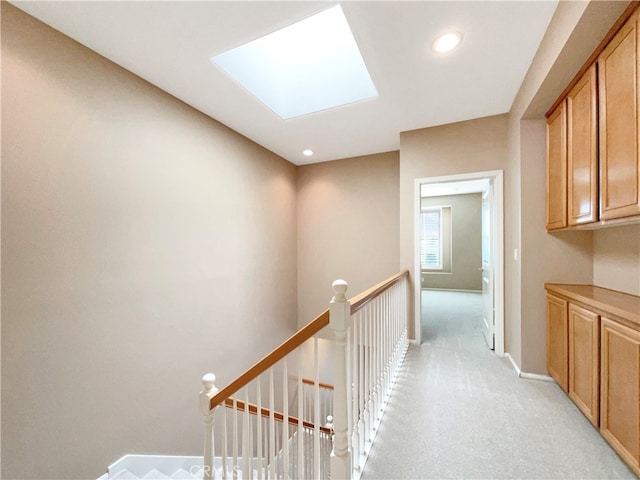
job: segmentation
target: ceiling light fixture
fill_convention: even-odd
[[[454,49],[461,43],[462,37],[461,33],[455,32],[449,32],[440,36],[433,42],[432,47],[433,50],[438,53],[443,53],[448,52]]]
[[[309,157],[313,155],[315,153],[310,149],[306,149],[303,151],[303,155]]]

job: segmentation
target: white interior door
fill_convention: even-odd
[[[493,180],[487,190],[483,192],[482,201],[482,283],[483,308],[482,317],[483,317],[482,330],[489,348],[493,350],[495,347],[495,338],[494,327],[495,319],[494,296],[494,265],[492,248],[493,224],[492,206],[493,204]]]

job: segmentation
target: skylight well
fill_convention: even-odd
[[[363,100],[377,97],[377,92],[340,6],[338,5],[306,19],[246,44],[210,58],[214,63],[284,120]]]

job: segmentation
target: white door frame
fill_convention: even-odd
[[[420,237],[421,185],[426,184],[460,182],[484,179],[492,180],[494,189],[492,212],[495,220],[495,229],[492,236],[495,255],[494,270],[495,274],[494,278],[495,336],[495,354],[503,358],[505,352],[504,347],[504,215],[503,170],[493,170],[492,171],[476,172],[463,174],[415,179],[414,196],[414,272],[415,322],[415,340],[419,345],[422,340],[421,315],[422,311],[421,290]]]

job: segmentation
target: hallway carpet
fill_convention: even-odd
[[[362,479],[599,479],[636,478],[589,422],[555,383],[518,378],[508,360],[499,358],[488,349],[480,329],[481,294],[441,291],[423,291],[423,344],[410,346],[363,474]]]

